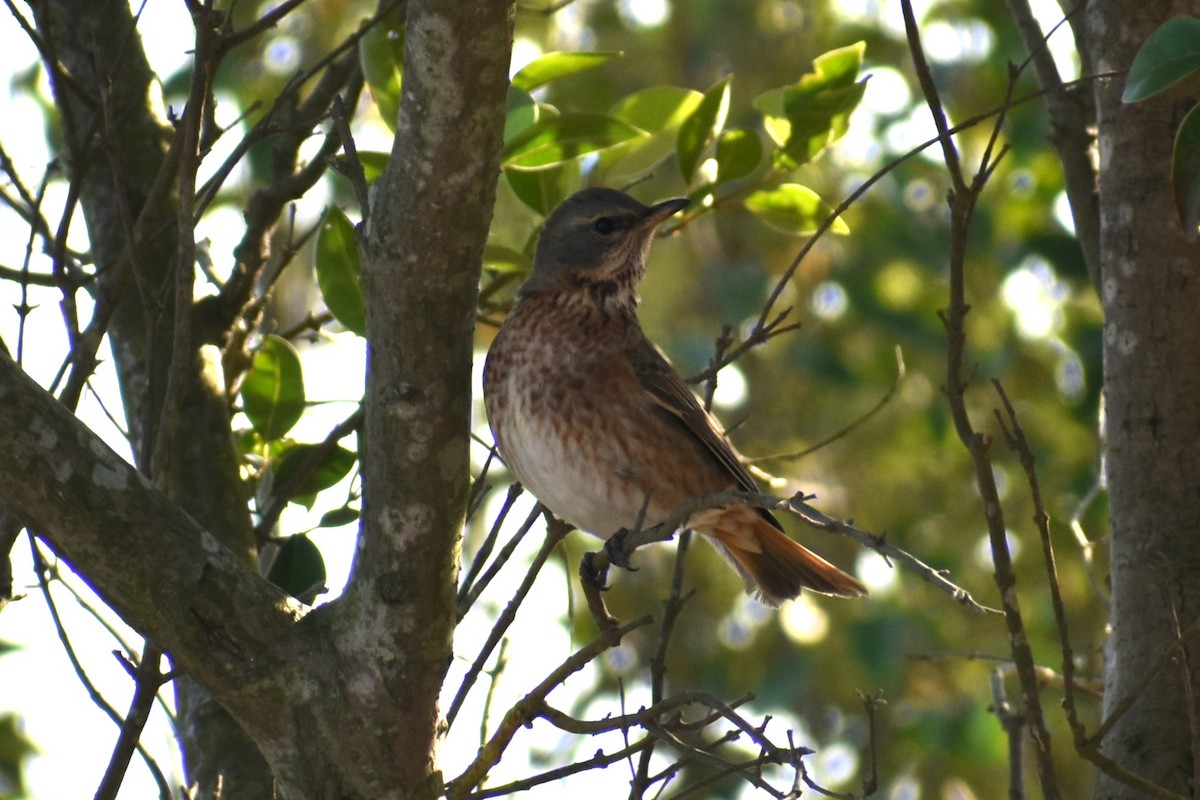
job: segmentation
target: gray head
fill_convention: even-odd
[[[648,206],[617,190],[605,188],[588,188],[575,193],[556,208],[546,220],[537,247],[532,274],[521,293],[528,294],[544,291],[567,291],[592,285],[616,290],[627,288],[631,293],[644,272],[646,254],[655,231],[665,220],[687,205],[688,200],[679,198]]]

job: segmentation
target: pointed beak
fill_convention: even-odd
[[[648,208],[645,215],[638,223],[637,227],[649,230],[654,230],[669,218],[689,204],[689,200],[685,198],[675,198],[657,204]]]

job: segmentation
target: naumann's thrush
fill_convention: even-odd
[[[636,314],[637,291],[652,238],[658,226],[688,203],[677,198],[648,207],[618,190],[589,187],[568,198],[547,217],[537,248],[532,273],[489,350],[482,378],[487,412],[501,456],[518,480],[559,517],[585,531],[606,539],[623,529],[633,529],[644,506],[643,529],[660,524],[686,501],[729,490],[757,491],[756,484],[725,437],[722,427],[702,406],[657,347],[643,333]],[[772,514],[740,504],[698,512],[686,522],[727,556],[751,592],[773,607],[806,589],[831,595],[856,596],[867,593],[861,583],[786,536]]]

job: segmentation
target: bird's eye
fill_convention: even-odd
[[[593,225],[595,231],[603,235],[607,235],[611,233],[615,230],[615,223],[610,217],[601,217],[595,221],[594,226]]]

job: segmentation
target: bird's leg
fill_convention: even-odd
[[[628,571],[638,571],[630,564],[630,556],[637,545],[636,541],[632,546],[627,546],[627,540],[631,534],[642,532],[651,498],[651,493],[648,488],[645,492],[632,532],[629,528],[622,527],[605,541],[604,550],[610,563]]]

